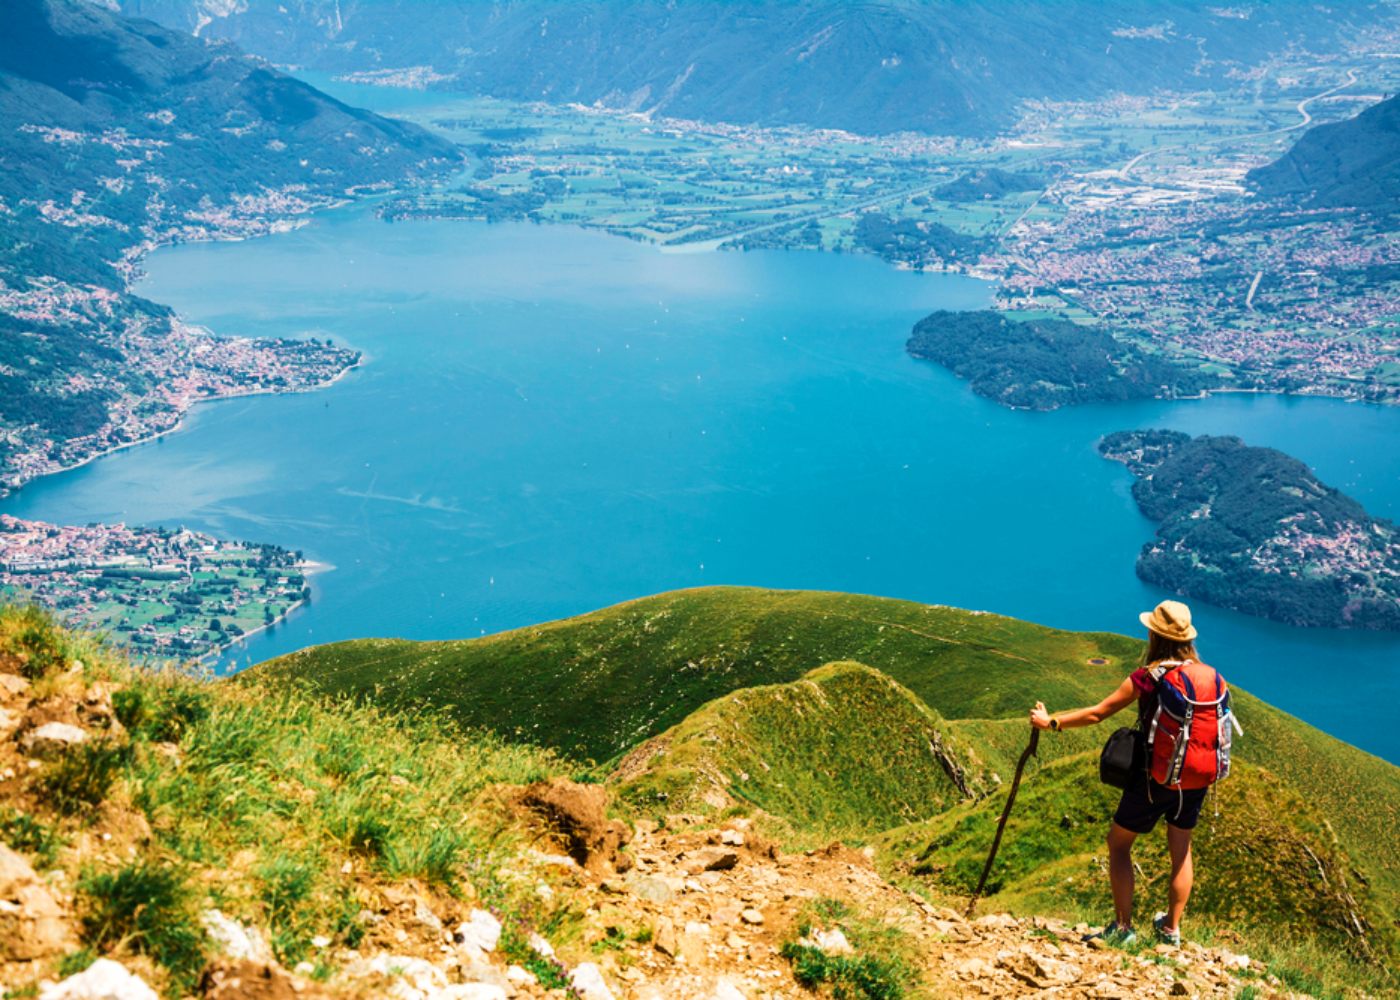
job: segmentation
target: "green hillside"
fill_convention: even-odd
[[[905,688],[862,664],[845,662],[822,666],[794,683],[747,688],[711,702],[679,724],[624,755],[611,775],[624,798],[643,808],[663,806],[667,810],[718,811],[736,805],[751,805],[786,821],[807,840],[824,843],[836,837],[865,837],[875,822],[882,828],[918,820],[989,791],[984,766],[971,744],[950,735],[949,726]]]
[[[389,908],[383,900],[411,898],[444,913],[460,912],[463,880],[521,929],[558,924],[554,908],[527,887],[503,883],[495,874],[502,865],[516,862],[521,833],[500,808],[478,800],[497,783],[522,784],[560,772],[560,762],[549,754],[419,719],[405,720],[369,707],[327,704],[292,691],[209,684],[182,674],[135,669],[120,652],[59,626],[40,610],[0,604],[0,708],[9,725],[57,718],[92,734],[86,741],[27,764],[8,728],[0,750],[0,845],[26,854],[73,897],[57,911],[78,927],[77,938],[51,939],[26,962],[14,962],[15,905],[8,896],[0,933],[0,997],[37,997],[40,975],[70,974],[103,955],[131,961],[166,997],[206,996],[195,985],[220,948],[198,916],[213,902],[226,916],[266,928],[273,955],[287,966],[310,959],[328,973],[318,934],[348,948],[372,941]],[[238,996],[283,996],[273,990]]]
[[[1053,708],[1095,702],[1115,686],[1141,653],[1139,641],[1114,634],[1066,632],[991,614],[858,595],[731,588],[711,588],[661,594],[571,619],[475,640],[427,643],[392,640],[362,640],[314,647],[261,665],[243,676],[249,680],[286,679],[324,693],[372,699],[383,706],[438,708],[463,723],[559,750],[570,757],[609,760],[677,725],[708,702],[756,685],[790,684],[821,664],[852,659],[889,675],[949,723],[949,737],[973,748],[1003,778],[1027,737],[1023,712],[1038,698]],[[1329,736],[1237,689],[1234,702],[1246,729],[1236,757],[1271,771],[1325,818],[1382,911],[1376,923],[1394,927],[1400,889],[1400,769]],[[1088,729],[1042,740],[1042,759],[1049,760],[1097,748],[1106,733]],[[1093,781],[1087,760],[1078,774],[1085,785]]]
[[[888,674],[946,718],[994,718],[1022,714],[1038,696],[1051,705],[1100,698],[1140,652],[1136,641],[1112,634],[1063,632],[995,615],[860,595],[739,588],[704,588],[656,595],[582,616],[477,639],[457,641],[356,640],[309,648],[259,665],[244,677],[293,677],[326,692],[373,697],[380,704],[441,707],[462,722],[555,748],[577,759],[607,760],[677,723],[706,702],[747,686],[792,682],[823,663],[853,659]]]
[[[745,825],[668,817],[664,828],[637,823],[626,852],[635,860],[602,881],[542,851],[540,816],[522,808],[525,783],[545,777],[557,808],[592,832],[608,826],[603,790],[562,780],[567,760],[436,719],[311,696],[282,684],[218,683],[135,667],[91,636],[65,631],[39,610],[0,605],[0,710],[20,738],[0,740],[0,849],[9,887],[0,922],[0,993],[7,999],[50,993],[44,982],[80,974],[99,959],[169,997],[457,995],[432,984],[463,982],[468,995],[498,995],[516,963],[540,980],[516,996],[557,996],[586,970],[653,996],[710,995],[687,989],[741,969],[775,993],[829,979],[840,994],[893,1000],[967,994],[964,968],[1013,948],[1053,948],[1095,996],[1110,975],[1124,995],[1160,995],[1187,976],[1210,976],[1231,995],[1389,996],[1382,887],[1366,885],[1319,809],[1273,776],[1247,765],[1221,790],[1219,817],[1207,813],[1198,850],[1203,869],[1184,949],[1169,953],[1089,949],[1049,917],[1101,916],[1105,891],[1097,843],[1111,795],[1090,780],[1084,755],[1032,769],[998,868],[996,909],[1034,907],[1036,918],[978,926],[946,924],[938,907],[966,888],[1001,802],[973,743],[986,737],[998,755],[1021,721],[943,720],[908,690],[860,663],[829,663],[790,683],[744,689],[717,700],[619,762],[612,779],[634,805],[682,806],[716,786],[729,789],[723,813],[760,810],[789,824],[759,822],[746,844],[724,839]],[[670,961],[675,927],[744,903],[745,955],[688,948]],[[856,955],[816,966],[794,941],[817,917],[846,931]],[[830,832],[878,845],[884,878],[850,850],[794,851]],[[722,841],[733,871],[714,871],[704,893],[670,890]],[[1160,844],[1140,851],[1145,908],[1162,894]],[[26,739],[58,721],[85,738],[40,749]],[[476,942],[499,929],[498,941],[468,947],[469,963],[444,946],[444,925]],[[986,968],[976,978],[981,995],[1005,995],[1006,976]],[[1225,967],[1242,948],[1255,960]],[[779,832],[781,857],[762,834]],[[878,827],[919,816],[879,837]],[[1366,930],[1369,952],[1347,929]]]
[[[823,665],[794,683],[746,688],[705,705],[682,722],[623,756],[608,775],[622,797],[641,811],[722,814],[760,810],[764,832],[778,835],[786,846],[822,846],[835,838],[878,845],[882,868],[929,883],[941,893],[967,895],[974,891],[1004,800],[987,764],[1021,748],[1005,746],[1003,736],[1024,742],[1022,723],[946,722],[906,689],[870,667],[848,662]],[[1193,896],[1190,920],[1198,935],[1237,935],[1252,951],[1268,953],[1280,927],[1290,930],[1284,955],[1343,953],[1363,963],[1392,955],[1397,943],[1386,907],[1343,847],[1322,812],[1276,775],[1243,763],[1212,795],[1196,838],[1195,851],[1203,875]],[[1093,780],[1095,753],[1070,751],[1070,743],[1046,742],[1048,763],[1032,769],[1009,826],[1001,859],[988,890],[1000,905],[1026,912],[1095,919],[1109,892],[1103,857],[1104,826],[1116,803],[1116,792]],[[1137,853],[1143,910],[1164,906],[1169,868],[1163,837],[1146,837]]]

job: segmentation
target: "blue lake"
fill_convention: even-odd
[[[870,258],[799,253],[677,254],[575,228],[436,222],[385,224],[362,206],[326,213],[296,232],[244,243],[189,245],[156,252],[139,291],[224,334],[328,336],[366,351],[366,365],[324,392],[233,400],[199,407],[179,433],[30,485],[0,506],[15,515],[65,522],[111,520],[192,527],[295,547],[335,569],[317,576],[313,606],[226,656],[224,670],[311,644],[359,636],[466,637],[541,621],[666,589],[718,583],[855,591],[985,609],[1068,628],[1138,632],[1136,613],[1166,596],[1135,579],[1133,558],[1152,530],[1133,505],[1127,470],[1098,458],[1093,445],[1104,432],[1148,425],[1236,435],[1295,454],[1381,516],[1400,517],[1400,411],[1324,400],[1225,394],[1203,401],[1080,408],[1045,414],[1008,411],[978,398],[945,371],[903,353],[909,326],[932,308],[976,308],[989,301],[989,286],[964,277],[902,273]],[[1393,761],[1400,761],[1400,727],[1377,724],[1376,707],[1400,704],[1400,636],[1290,628],[1199,605],[1203,654],[1235,681],[1316,725]]]

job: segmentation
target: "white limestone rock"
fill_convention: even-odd
[[[708,1000],[747,1000],[746,995],[727,979],[720,979],[715,985],[709,996]]]
[[[275,958],[267,941],[257,928],[249,927],[225,915],[217,909],[209,909],[201,914],[201,923],[212,943],[227,957],[234,960],[246,960],[266,965],[275,963]]]
[[[616,1000],[615,995],[605,982],[597,965],[585,962],[578,965],[570,972],[569,979],[570,985],[582,1000]]]
[[[22,734],[19,739],[20,745],[24,752],[32,756],[41,758],[55,756],[88,740],[90,735],[82,728],[66,723],[55,721],[44,724]]]
[[[160,1000],[155,991],[140,978],[118,963],[109,959],[99,958],[83,972],[71,976],[59,983],[45,986],[40,993],[40,1000]]]
[[[852,953],[854,949],[842,931],[838,927],[830,930],[815,929],[807,936],[798,940],[799,945],[816,949],[831,955],[847,955]]]
[[[473,909],[467,920],[459,924],[454,933],[454,941],[471,956],[483,955],[494,951],[499,941],[502,927],[498,919],[487,910]]]

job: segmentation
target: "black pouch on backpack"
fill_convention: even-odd
[[[1145,737],[1140,729],[1123,727],[1117,730],[1109,737],[1101,753],[1099,765],[1100,780],[1105,784],[1122,789],[1127,788],[1135,776],[1144,772],[1146,767]]]

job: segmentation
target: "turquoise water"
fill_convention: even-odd
[[[297,232],[244,243],[190,245],[156,252],[139,291],[222,333],[331,337],[366,351],[366,365],[322,393],[233,400],[199,407],[179,433],[28,486],[0,510],[61,522],[111,520],[188,526],[295,547],[336,569],[317,576],[313,606],[226,657],[225,670],[314,643],[361,636],[465,637],[551,619],[665,589],[721,583],[856,591],[986,609],[1073,629],[1137,631],[1136,613],[1165,596],[1135,579],[1132,561],[1152,529],[1131,503],[1128,472],[1094,454],[1101,433],[1144,425],[1233,434],[1294,453],[1379,514],[1400,517],[1400,411],[1321,400],[1225,395],[1202,401],[1081,408],[1046,414],[1007,411],[972,395],[963,383],[902,351],[909,326],[930,309],[984,306],[990,287],[966,277],[904,274],[869,258],[798,253],[676,254],[582,230],[521,224],[382,223],[362,207],[328,213]],[[1400,762],[1398,727],[1377,723],[1376,707],[1400,704],[1400,636],[1300,630],[1198,606],[1205,655],[1241,685],[1343,738]]]

